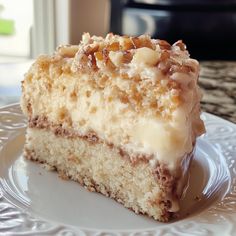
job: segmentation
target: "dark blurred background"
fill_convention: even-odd
[[[192,57],[202,60],[236,60],[236,0],[129,0],[123,1],[111,0],[111,19],[110,30],[117,33],[132,35],[149,34],[153,37],[164,39],[172,43],[181,38],[187,45]]]
[[[52,53],[59,44],[78,44],[84,31],[92,34],[104,36],[109,32],[120,34],[132,35],[149,34],[155,38],[165,39],[171,43],[181,39],[186,43],[192,56],[200,60],[236,60],[236,0],[85,0],[23,0],[19,1],[11,0],[0,0],[0,61],[17,61],[36,57],[42,53]]]

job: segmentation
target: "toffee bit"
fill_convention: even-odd
[[[115,99],[119,99],[122,103],[127,105],[132,109],[134,109],[140,113],[154,115],[159,118],[172,119],[173,112],[186,101],[182,97],[183,92],[182,81],[184,80],[178,77],[188,75],[195,77],[198,75],[198,64],[193,60],[189,60],[189,56],[186,50],[185,44],[180,40],[171,46],[166,40],[151,39],[149,35],[143,35],[136,37],[121,36],[110,34],[104,39],[100,37],[92,37],[93,40],[89,40],[90,36],[88,34],[79,48],[72,63],[72,73],[89,73],[91,79],[82,83],[86,83],[94,89],[104,90],[108,101]],[[111,94],[114,87],[118,87],[110,99]],[[194,82],[193,85],[187,88],[191,90],[195,89]],[[72,98],[76,96],[72,93]],[[89,97],[89,93],[85,96]]]
[[[186,46],[183,42],[182,40],[178,40],[177,42],[172,45],[174,46],[178,46],[179,47],[181,51],[185,51],[186,50]]]

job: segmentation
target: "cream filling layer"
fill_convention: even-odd
[[[31,100],[32,108],[32,116],[43,115],[47,116],[49,120],[57,124],[61,122],[66,129],[69,125],[83,135],[90,131],[95,131],[100,138],[117,146],[121,146],[130,154],[141,154],[150,155],[150,163],[155,165],[157,160],[167,165],[170,169],[174,169],[181,164],[183,156],[191,151],[196,137],[201,131],[201,121],[199,117],[199,110],[197,104],[199,104],[200,96],[197,88],[185,94],[187,103],[175,111],[171,120],[166,120],[152,116],[139,115],[126,104],[122,103],[118,100],[114,100],[110,102],[105,101],[104,96],[111,92],[110,88],[104,88],[104,90],[98,90],[91,92],[91,96],[85,96],[86,92],[93,89],[86,84],[79,89],[79,94],[76,100],[71,99],[69,95],[73,90],[76,83],[76,78],[60,78],[54,82],[54,88],[57,88],[57,81],[59,84],[67,84],[69,79],[71,81],[64,91],[58,89],[54,89],[49,92],[42,95],[42,91],[45,91],[44,84],[39,81],[31,84],[31,86],[25,86],[24,96],[22,98],[22,108],[25,114],[27,114],[27,103]],[[86,74],[84,78],[86,81]]]

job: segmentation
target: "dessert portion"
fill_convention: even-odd
[[[52,56],[40,56],[28,71],[22,84],[22,91],[21,106],[24,113],[28,118],[28,125],[24,150],[26,158],[44,163],[56,169],[61,177],[77,181],[91,191],[97,191],[116,200],[137,213],[145,214],[159,221],[169,221],[179,210],[179,201],[186,186],[189,166],[193,155],[196,138],[204,132],[204,125],[200,117],[200,94],[198,85],[199,65],[197,61],[190,58],[183,41],[179,41],[172,45],[162,40],[151,39],[147,34],[136,37],[121,36],[109,34],[104,38],[93,36],[85,33],[79,45],[68,45],[59,47]]]

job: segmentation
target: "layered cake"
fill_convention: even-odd
[[[57,170],[61,177],[75,180],[89,190],[99,192],[114,199],[136,213],[144,214],[164,222],[169,221],[179,210],[179,201],[186,186],[189,167],[193,155],[196,138],[204,132],[204,125],[200,117],[200,94],[198,85],[199,65],[197,61],[190,58],[185,45],[181,40],[172,45],[162,40],[152,39],[146,35],[135,37],[121,36],[109,34],[104,38],[93,36],[85,33],[79,45],[60,46],[52,56],[40,56],[28,71],[22,84],[22,91],[21,106],[24,113],[28,118],[28,124],[24,154],[26,158],[45,164]]]

